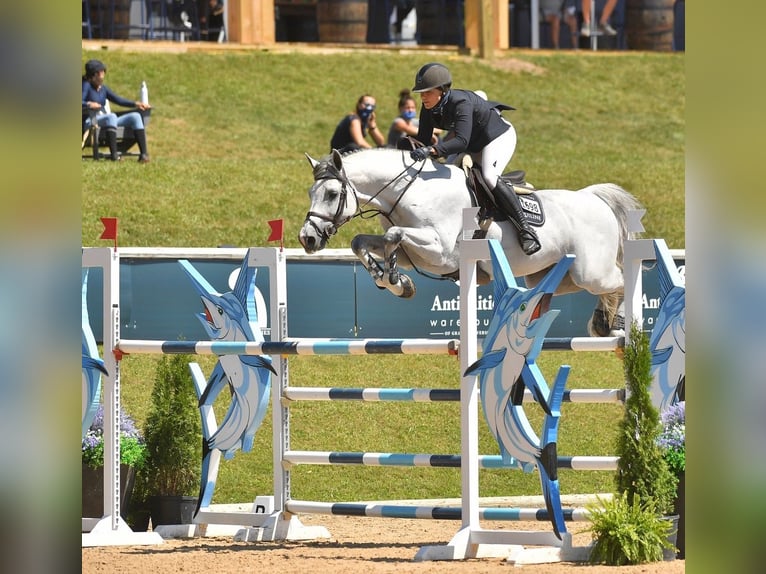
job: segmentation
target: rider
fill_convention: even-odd
[[[421,94],[422,103],[417,140],[425,145],[410,152],[412,160],[421,161],[429,157],[438,158],[468,151],[478,163],[495,202],[512,220],[517,229],[522,250],[528,255],[536,253],[541,247],[538,237],[528,222],[515,192],[499,177],[514,153],[516,144],[516,133],[514,128],[501,114],[501,110],[514,110],[510,106],[497,102],[487,101],[472,91],[451,89],[452,81],[450,72],[443,64],[429,63],[420,68],[416,75],[413,92]],[[434,128],[449,130],[453,136],[431,145]]]

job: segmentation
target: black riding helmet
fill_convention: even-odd
[[[85,75],[88,79],[94,76],[101,71],[106,71],[106,67],[104,63],[99,60],[93,59],[86,62],[85,67]]]
[[[451,75],[449,71],[444,65],[437,63],[428,63],[420,68],[416,74],[415,83],[412,92],[417,93],[424,92],[434,88],[440,87],[446,91],[451,87],[452,81]]]

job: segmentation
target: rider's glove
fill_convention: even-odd
[[[422,161],[428,158],[432,153],[434,149],[430,146],[425,146],[427,147],[422,147],[415,149],[410,152],[410,156],[412,160],[418,161]]]

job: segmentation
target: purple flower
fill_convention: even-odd
[[[137,438],[141,438],[141,434],[135,424],[135,421],[120,407],[120,433],[122,437]],[[103,405],[100,404],[95,415],[89,430],[92,430],[100,435],[103,435],[104,416]]]
[[[664,457],[668,463],[672,471],[678,474],[685,471],[685,401],[682,401],[669,407],[661,413],[662,431],[658,438],[657,443],[663,452]]]
[[[121,408],[119,420],[120,432],[120,457],[122,463],[133,465],[141,464],[145,457],[146,449],[144,439],[134,420]],[[95,468],[99,467],[103,464],[104,452],[104,417],[103,406],[99,405],[93,421],[85,436],[82,440],[82,461]]]

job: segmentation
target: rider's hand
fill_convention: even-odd
[[[427,146],[425,147],[421,147],[411,151],[410,154],[411,159],[418,161],[422,161],[428,158],[432,154],[433,150],[433,146]]]

